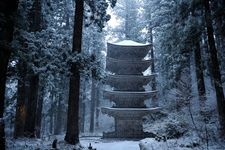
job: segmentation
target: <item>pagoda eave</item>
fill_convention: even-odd
[[[151,64],[153,60],[137,60],[133,61],[127,60],[120,60],[108,57],[107,56],[106,63],[106,70],[107,70],[111,72],[115,73],[119,75],[123,74],[124,75],[142,75],[142,71],[143,73]]]
[[[131,45],[120,45],[111,43],[107,43],[107,47],[108,49],[107,54],[109,57],[121,59],[133,59],[131,58],[137,59],[141,59],[145,57],[148,53],[151,47],[151,44],[135,45],[129,46]]]
[[[147,115],[158,111],[162,109],[160,107],[150,108],[116,108],[106,107],[102,107],[101,110],[103,114],[107,114],[114,117],[125,118],[141,118]]]

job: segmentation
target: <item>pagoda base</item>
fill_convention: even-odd
[[[123,118],[116,116],[115,119],[115,131],[113,132],[103,133],[103,138],[127,138],[138,139],[150,137],[149,138],[155,137],[155,134],[147,132],[143,132],[142,121],[142,117],[138,118],[132,118],[132,116],[131,116],[124,118],[123,116]]]
[[[137,132],[139,133],[135,132],[125,132],[127,133],[121,132],[123,133],[119,132],[115,132],[116,131],[112,132],[103,132],[103,138],[118,138],[122,139],[126,138],[127,140],[127,138],[132,139],[137,139],[150,138],[154,138],[156,135],[154,133],[146,132]]]
[[[143,121],[142,123],[143,116],[145,116],[153,112],[159,111],[160,108],[159,107],[153,108],[116,108],[102,107],[102,113],[113,117],[115,121],[115,128],[114,132],[103,133],[103,138],[128,138],[137,139],[150,137],[149,138],[155,137],[155,134],[143,131],[143,125],[142,127]]]

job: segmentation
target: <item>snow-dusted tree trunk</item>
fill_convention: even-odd
[[[71,73],[69,88],[70,86],[69,93],[68,109],[67,124],[67,128],[66,132],[65,141],[71,144],[75,144],[79,143],[79,104],[80,98],[79,100],[80,90],[80,76],[79,69],[77,64],[72,64],[71,69]],[[81,51],[82,39],[83,19],[84,5],[84,1],[82,0],[76,0],[75,13],[74,24],[73,43],[73,47],[72,51],[80,53]]]
[[[220,125],[222,129],[222,135],[225,135],[225,102],[223,90],[221,76],[220,69],[219,65],[218,56],[217,57],[218,52],[216,48],[214,37],[214,31],[212,23],[212,18],[210,6],[209,0],[204,0],[205,14],[205,20],[206,24],[208,41],[210,56],[212,63],[213,67],[212,68],[212,72],[213,80],[215,88],[216,93],[217,103],[218,108]]]
[[[194,55],[195,71],[197,83],[198,95],[199,95],[200,111],[201,113],[204,110],[206,97],[206,92],[204,78],[203,61],[201,51],[201,36],[203,36],[203,34],[201,34],[201,30],[200,29],[201,27],[196,21],[192,23],[193,25],[193,34],[195,35],[192,39]],[[192,16],[190,17],[195,18],[197,15],[197,10],[195,10],[195,5],[193,5],[192,12]],[[199,10],[202,11],[202,8]]]

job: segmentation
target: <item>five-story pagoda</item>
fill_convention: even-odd
[[[103,113],[115,118],[115,132],[103,133],[103,138],[140,138],[151,137],[154,135],[143,131],[142,120],[143,116],[149,114],[158,110],[158,107],[150,108],[146,108],[144,101],[150,99],[156,95],[157,91],[148,91],[143,87],[152,81],[156,74],[152,73],[149,75],[143,75],[143,72],[147,70],[153,63],[152,59],[144,59],[148,53],[150,49],[151,44],[143,44],[139,43],[130,40],[126,40],[116,43],[107,43],[107,49],[106,70],[110,72],[106,80],[106,84],[111,86],[111,90],[105,90],[103,93],[104,99],[108,99],[116,104],[112,107],[103,107],[102,110]]]

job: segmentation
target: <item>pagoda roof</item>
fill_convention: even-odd
[[[152,45],[150,43],[146,43],[146,44],[141,43],[131,40],[123,40],[123,41],[111,43],[109,42],[107,43],[120,46],[147,46]]]
[[[121,41],[123,42],[113,43],[107,43],[107,56],[112,58],[130,60],[137,59],[135,60],[140,60],[144,58],[148,53],[150,49],[151,45],[149,44],[138,44],[134,42],[127,42]],[[131,44],[128,44],[129,43]]]
[[[113,73],[117,74],[121,74],[138,75],[142,75],[142,71],[143,73],[151,64],[153,62],[152,59],[148,60],[122,60],[109,57],[107,57],[106,62],[106,70],[107,70]]]
[[[148,76],[138,75],[115,75],[109,74],[105,79],[105,83],[110,86],[115,88],[116,90],[127,91],[143,91],[144,89],[144,87],[142,86],[146,85],[151,82],[153,78],[154,78],[156,74],[146,75]]]
[[[107,114],[114,117],[129,118],[137,118],[144,117],[144,116],[154,112],[156,112],[162,109],[160,107],[150,108],[114,108],[106,107],[102,107],[101,110],[104,114]]]

